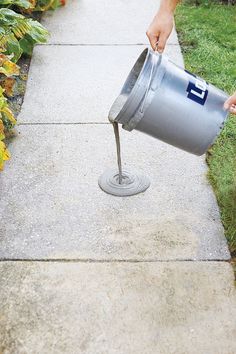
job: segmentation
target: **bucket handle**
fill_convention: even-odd
[[[151,101],[153,95],[156,90],[157,90],[161,83],[166,71],[166,65],[168,62],[168,57],[165,56],[161,54],[157,55],[156,51],[152,51],[154,52],[151,57],[152,61],[151,60],[150,66],[151,66],[149,78],[147,84],[147,86],[143,95],[142,101],[140,102],[139,107],[136,112],[129,120],[129,121],[123,124],[123,128],[128,131],[132,131],[137,125],[143,117],[148,101]],[[160,66],[160,70],[158,70],[157,75],[156,74],[153,78],[153,74],[156,69],[157,65],[159,62],[163,62],[163,65]]]
[[[151,85],[153,74],[154,68],[157,61],[156,58],[157,58],[155,54],[155,61],[153,56],[152,58],[152,64],[151,68],[150,75],[148,82],[147,88],[145,93],[143,101],[140,108],[140,113],[144,113],[144,108],[147,98]],[[157,51],[157,47],[158,43],[157,42],[154,53]]]

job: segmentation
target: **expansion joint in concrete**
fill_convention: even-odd
[[[212,263],[219,262],[229,263],[232,261],[225,259],[198,259],[194,260],[190,259],[158,260],[150,259],[146,260],[130,259],[81,259],[59,259],[61,258],[55,259],[43,259],[39,258],[31,259],[25,259],[21,258],[17,259],[3,258],[5,259],[0,259],[0,263],[3,262],[28,262],[30,263],[35,262],[56,263],[158,263],[194,263],[209,263],[214,262]]]
[[[72,46],[91,47],[114,47],[124,47],[141,46],[149,46],[149,44],[147,43],[127,43],[129,44],[121,43],[46,43],[42,44],[38,44],[37,46]],[[177,46],[178,48],[179,44],[177,43],[171,43],[167,45],[170,46]]]
[[[18,123],[18,126],[23,126],[40,125],[108,125],[111,123],[107,122],[37,122],[27,123],[21,122],[23,123]]]

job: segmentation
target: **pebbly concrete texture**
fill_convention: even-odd
[[[144,44],[148,43],[145,33],[151,20],[156,13],[159,5],[159,0],[149,0],[145,2],[142,0],[131,0],[127,1],[121,0],[100,0],[96,1],[90,0],[68,0],[66,7],[57,10],[56,16],[51,12],[46,13],[43,20],[43,24],[48,28],[51,33],[51,37],[48,43],[55,44],[83,44],[87,45],[96,44],[108,44],[113,46],[117,44]],[[177,36],[175,31],[173,31],[168,42],[170,44],[178,44]]]
[[[197,157],[176,149],[138,132],[121,131],[121,137],[124,166],[145,173],[151,180],[151,186],[146,192],[133,197],[121,198],[105,194],[98,186],[98,177],[108,168],[116,168],[115,146],[112,125],[79,124],[77,125],[29,125],[18,127],[19,135],[10,146],[12,158],[4,172],[0,174],[0,207],[2,218],[0,225],[0,257],[4,259],[99,259],[149,260],[204,259],[229,259],[229,254],[214,195],[205,177],[206,169],[204,158]]]
[[[38,46],[34,51],[27,85],[27,89],[21,113],[18,119],[19,122],[30,123],[38,122],[42,123],[101,122],[108,122],[107,114],[110,108],[120,91],[125,80],[137,59],[146,46],[118,46],[114,47],[94,46]],[[166,50],[166,54],[182,67],[183,61],[179,46],[169,46]]]
[[[59,353],[68,354],[131,354],[234,354],[236,350],[235,336],[236,332],[235,288],[233,282],[233,274],[230,264],[218,262],[108,263],[64,263],[26,262],[5,262],[0,264],[0,353],[55,354]]]

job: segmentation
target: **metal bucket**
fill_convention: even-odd
[[[115,121],[122,124],[124,129],[131,131],[135,129],[159,139],[167,143],[184,150],[197,155],[202,155],[213,143],[223,126],[228,114],[222,107],[228,95],[200,78],[179,67],[170,61],[167,56],[159,54],[149,49],[145,49],[138,59],[130,73],[122,89],[120,94],[112,106],[109,113],[109,119],[112,123]]]

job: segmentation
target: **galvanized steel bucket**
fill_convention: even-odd
[[[159,54],[149,49],[145,49],[138,59],[130,73],[122,89],[120,94],[112,106],[109,113],[109,119],[112,123],[115,121],[122,124],[124,129],[131,131],[135,129],[159,139],[167,143],[184,150],[197,155],[202,155],[213,143],[223,126],[228,114],[222,107],[228,95],[200,78],[179,67],[170,61],[167,56]]]

